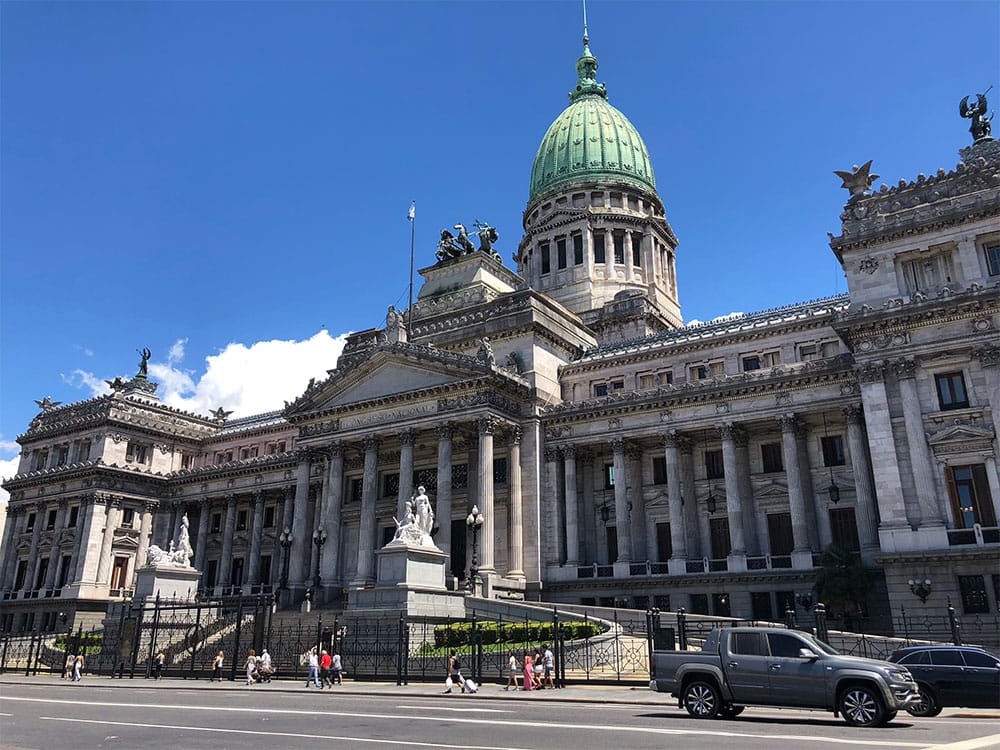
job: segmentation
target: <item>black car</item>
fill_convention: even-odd
[[[917,683],[920,690],[921,701],[906,706],[906,710],[912,715],[929,717],[938,715],[944,707],[1000,708],[1000,659],[987,651],[974,647],[952,646],[913,646],[896,650],[887,660],[906,666]]]

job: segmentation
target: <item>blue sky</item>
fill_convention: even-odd
[[[581,45],[581,8],[577,2],[214,2],[7,2],[0,4],[0,460],[0,475],[8,475],[15,439],[37,411],[33,399],[77,401],[99,392],[104,379],[135,374],[138,348],[153,350],[152,371],[170,402],[200,411],[220,404],[241,413],[279,407],[312,377],[333,366],[342,333],[382,324],[387,305],[406,306],[410,230],[405,211],[417,200],[417,268],[430,265],[440,227],[482,219],[497,226],[506,264],[518,244],[533,155],[548,125],[565,107]],[[612,103],[633,121],[649,148],[668,219],[679,237],[678,276],[684,320],[757,310],[845,291],[842,274],[827,244],[847,195],[832,172],[874,158],[874,170],[889,184],[954,166],[970,137],[958,113],[958,99],[1000,83],[1000,5],[995,2],[591,2],[588,6],[591,43]]]

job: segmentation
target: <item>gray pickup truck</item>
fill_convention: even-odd
[[[842,716],[850,725],[871,727],[884,725],[895,717],[898,710],[919,699],[917,684],[906,668],[889,662],[842,655],[825,643],[803,632],[773,628],[736,627],[712,630],[700,652],[680,651],[653,651],[650,688],[658,692],[671,693],[692,716],[700,718],[735,717],[747,706],[788,707],[831,711]]]

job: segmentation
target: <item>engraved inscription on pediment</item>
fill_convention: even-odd
[[[386,397],[394,397],[404,393],[456,383],[463,379],[458,375],[395,363],[390,363],[358,378],[348,378],[342,390],[337,392],[320,406],[319,410]]]

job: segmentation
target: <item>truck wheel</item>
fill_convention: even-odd
[[[689,684],[684,691],[684,705],[689,714],[695,718],[710,719],[715,717],[719,714],[721,706],[721,697],[718,690],[713,683],[702,681],[696,681]]]
[[[721,718],[730,719],[737,717],[745,710],[745,707],[731,704],[726,704],[721,708],[720,713]]]
[[[924,685],[918,686],[919,696],[919,701],[914,703],[908,704],[904,709],[911,715],[917,717],[934,717],[941,713],[942,707],[938,704],[933,695]]]
[[[842,692],[839,704],[840,712],[847,723],[853,726],[872,727],[883,725],[888,719],[886,710],[881,698],[873,689],[863,685],[855,685],[847,688]]]

